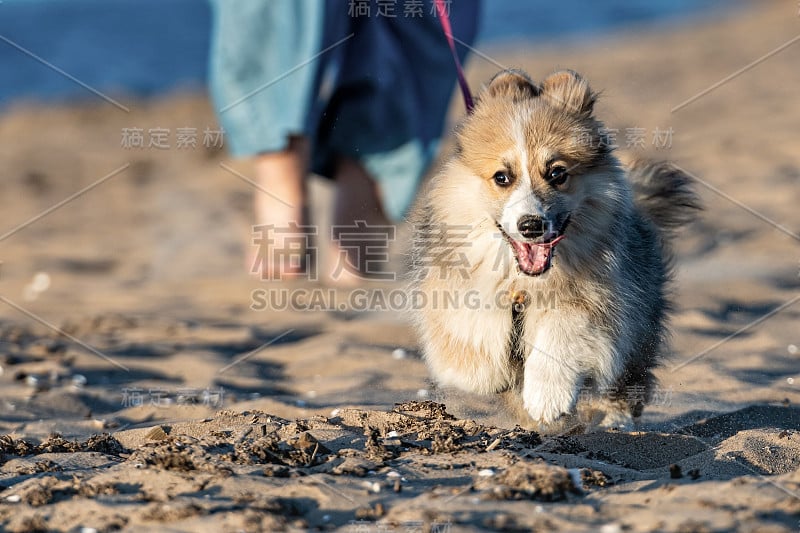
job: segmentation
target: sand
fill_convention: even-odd
[[[17,105],[0,116],[0,207],[3,223],[0,260],[0,523],[2,530],[256,531],[261,530],[425,531],[532,530],[587,531],[796,531],[800,518],[800,376],[798,215],[800,42],[795,42],[681,108],[671,110],[799,35],[796,4],[761,2],[729,14],[679,28],[655,28],[572,45],[482,50],[468,65],[469,82],[476,88],[502,65],[526,68],[535,79],[564,66],[582,72],[603,95],[596,111],[617,134],[622,156],[670,158],[703,181],[704,218],[685,230],[679,244],[672,360],[659,371],[660,389],[636,431],[542,436],[515,427],[492,400],[439,389],[429,381],[414,335],[398,311],[362,312],[353,309],[253,310],[252,293],[265,285],[247,275],[243,259],[248,243],[250,185],[222,164],[248,177],[248,164],[230,160],[224,150],[202,147],[202,130],[216,123],[205,96],[179,93],[151,102],[118,97],[131,110],[128,114],[98,99],[66,106]],[[127,149],[121,145],[123,128],[168,128],[172,133],[170,149]],[[201,131],[197,148],[176,148],[175,131],[188,127]],[[330,187],[316,180],[314,215],[321,218]],[[32,218],[93,183],[89,190],[37,220]],[[312,291],[318,283],[301,281],[284,284],[286,291]],[[452,121],[461,113],[461,101],[453,100]],[[400,231],[395,251],[402,255],[404,233]],[[347,290],[330,295],[346,302]]]

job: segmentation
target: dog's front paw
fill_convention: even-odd
[[[551,424],[563,415],[571,413],[574,407],[575,400],[574,395],[571,391],[558,390],[552,387],[546,387],[539,384],[530,384],[526,383],[523,388],[523,401],[524,407],[527,412],[535,422],[546,425]]]
[[[633,418],[629,412],[618,409],[611,409],[606,412],[604,417],[598,425],[599,429],[605,430],[612,429],[623,431],[630,431],[634,429],[635,425]]]

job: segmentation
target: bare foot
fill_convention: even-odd
[[[306,198],[305,179],[308,166],[308,143],[302,137],[291,137],[286,150],[258,155],[255,162],[255,180],[258,185],[254,199],[255,221],[248,260],[249,271],[263,280],[275,280],[297,277],[303,274],[307,266],[305,245],[309,234],[302,229],[305,222],[304,214]]]
[[[350,158],[343,158],[338,165],[335,178],[336,190],[333,210],[332,231],[330,251],[323,271],[326,281],[331,284],[343,287],[352,287],[357,286],[368,280],[381,279],[381,269],[385,267],[388,256],[388,241],[394,228],[386,218],[380,204],[377,185],[360,163]]]

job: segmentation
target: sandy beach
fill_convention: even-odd
[[[430,380],[413,333],[399,309],[367,310],[345,289],[324,289],[325,303],[305,309],[258,305],[257,296],[268,284],[248,275],[244,258],[250,244],[251,169],[213,141],[218,125],[205,94],[179,93],[148,101],[116,96],[129,112],[101,100],[69,105],[18,104],[0,115],[0,213],[0,529],[8,531],[255,531],[278,530],[399,531],[797,531],[800,520],[800,188],[800,20],[795,2],[766,1],[687,25],[634,31],[572,45],[482,49],[468,61],[467,75],[474,91],[502,67],[520,67],[537,79],[563,67],[581,72],[602,95],[595,110],[616,135],[622,158],[667,158],[696,177],[705,207],[701,220],[684,230],[679,241],[672,360],[658,371],[659,387],[637,430],[543,436],[520,428],[498,408],[496,400],[438,388]],[[168,130],[166,147],[128,147],[123,139],[132,128]],[[314,178],[312,217],[324,221],[330,184]],[[286,294],[311,294],[322,285],[305,279],[276,286]],[[401,281],[367,283],[359,294],[402,289]],[[178,130],[189,128],[198,133],[196,146],[177,143]],[[399,228],[392,260],[401,263],[407,232]],[[450,125],[463,113],[461,101],[452,99]]]

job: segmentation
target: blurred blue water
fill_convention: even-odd
[[[0,0],[0,108],[20,99],[51,100],[95,98],[86,89],[54,71],[13,45],[17,45],[92,87],[111,94],[150,96],[183,87],[202,87],[206,76],[210,20],[210,10],[205,0]],[[628,26],[653,23],[677,23],[728,8],[733,3],[725,0],[565,0],[556,2],[544,0],[485,0],[480,45],[508,42],[566,41],[585,38]]]

